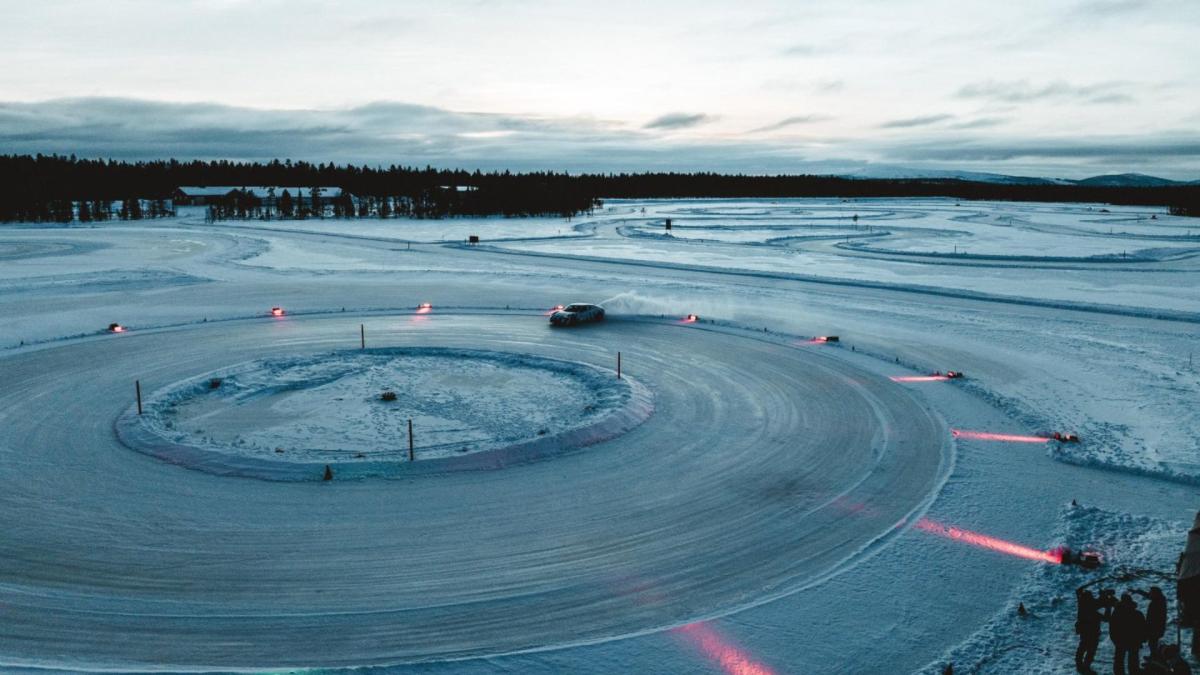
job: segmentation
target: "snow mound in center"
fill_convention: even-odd
[[[636,382],[590,365],[516,353],[424,347],[346,351],[245,363],[170,386],[149,398],[140,417],[131,409],[117,421],[118,434],[127,446],[170,461],[214,473],[282,480],[317,480],[328,464],[337,478],[400,475],[461,469],[499,468],[611,439],[645,420],[652,410],[649,393]],[[409,460],[408,421],[413,425],[413,458]]]

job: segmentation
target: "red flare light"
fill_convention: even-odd
[[[774,675],[774,671],[765,665],[756,661],[747,653],[731,643],[707,623],[699,622],[677,628],[672,632],[683,637],[704,655],[729,675]]]
[[[560,304],[561,305],[556,305],[547,311],[542,315],[549,316],[555,313],[564,309],[564,306]]]
[[[1031,443],[1046,443],[1052,439],[1044,436],[1022,435],[1008,434],[952,429],[951,431],[954,438],[959,438],[973,440],[982,440],[1008,442]]]
[[[974,532],[940,524],[927,518],[922,518],[914,525],[919,530],[971,545],[1026,559],[1054,564],[1063,564],[1063,549],[1057,549],[1043,551]]]
[[[694,314],[688,314],[684,320],[687,323],[693,323],[699,320],[698,316]]]
[[[275,317],[280,317],[284,316],[285,312],[283,308],[279,307],[273,307],[271,310],[271,315]]]
[[[419,304],[417,308],[417,313],[422,314],[428,313],[432,311],[432,304],[427,302]]]

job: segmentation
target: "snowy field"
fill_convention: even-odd
[[[482,242],[584,236],[590,232],[590,227],[584,222],[552,217],[508,218],[498,217],[469,217],[437,220],[415,219],[398,219],[382,220],[366,218],[346,220],[328,219],[315,219],[284,221],[220,221],[212,225],[237,230],[256,230],[270,232],[334,234],[344,238],[412,243],[465,242],[472,234],[480,237]],[[204,209],[199,207],[183,207],[179,213],[182,222],[204,222]]]
[[[0,667],[7,671],[225,671],[317,667],[338,672],[704,673],[915,672],[1073,672],[1073,588],[1124,569],[1163,569],[1177,556],[1200,499],[1200,224],[1151,207],[912,200],[612,200],[591,216],[573,219],[207,222],[195,211],[167,220],[64,227],[0,226],[0,523],[7,536],[0,567]],[[414,419],[419,466],[519,446],[534,454],[424,473],[346,468],[407,463],[406,420]],[[218,455],[226,470],[189,463],[190,453],[135,452],[113,431],[133,424],[172,445]],[[575,301],[603,303],[610,320],[578,330],[550,330],[549,307]],[[1103,550],[1110,564],[1095,573],[1052,563],[1048,551],[1063,545]],[[307,481],[266,481],[227,470],[247,460],[305,467]],[[328,462],[337,467],[331,483],[307,476]],[[951,369],[967,373],[961,381],[924,378]],[[135,415],[135,379],[144,393],[145,415]],[[1079,434],[1079,444],[1047,440],[1053,432]],[[614,378],[618,351],[626,379]]]

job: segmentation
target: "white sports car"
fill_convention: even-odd
[[[549,319],[551,326],[570,326],[584,323],[600,321],[605,318],[605,311],[602,307],[592,304],[575,303],[567,305],[561,309],[553,312]]]

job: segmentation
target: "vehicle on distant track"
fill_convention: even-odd
[[[945,376],[949,379],[960,379],[964,377],[964,375],[961,371],[947,370]]]
[[[1074,433],[1053,432],[1052,439],[1063,443],[1078,443],[1080,440],[1078,435]]]
[[[572,303],[552,313],[549,319],[550,324],[554,326],[571,326],[585,323],[602,321],[605,317],[605,311],[603,307],[594,304],[578,303]]]

